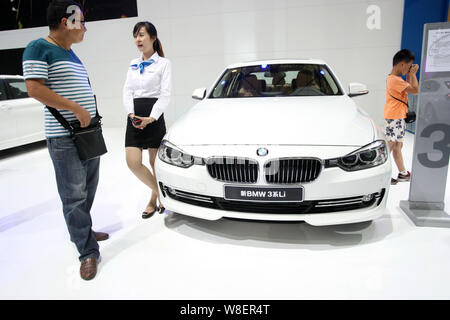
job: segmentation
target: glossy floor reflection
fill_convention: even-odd
[[[409,183],[401,183],[391,188],[388,203],[388,213],[374,222],[338,226],[316,227],[303,223],[256,222],[225,219],[218,221],[205,221],[168,212],[144,221],[139,215],[151,195],[129,171],[124,160],[122,129],[105,129],[109,153],[102,159],[100,183],[93,211],[95,230],[110,232],[110,239],[100,243],[102,258],[97,277],[89,283],[80,279],[76,248],[70,241],[62,214],[52,168],[47,150],[42,144],[0,154],[0,288],[0,299],[450,299],[450,256],[450,230],[443,228],[420,228],[415,226],[399,208],[399,201],[408,199]],[[408,135],[405,145],[405,159],[408,169],[411,164],[413,136]],[[447,195],[445,207],[450,209],[450,200]]]

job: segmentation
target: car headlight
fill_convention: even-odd
[[[326,160],[326,167],[335,167],[337,166],[347,171],[354,171],[366,169],[378,166],[385,163],[389,157],[388,149],[384,140],[377,140],[343,157]]]
[[[188,168],[195,164],[202,165],[204,164],[204,159],[199,157],[195,157],[188,154],[168,141],[167,140],[163,140],[158,150],[158,155],[161,160],[169,164],[179,167],[184,168]]]

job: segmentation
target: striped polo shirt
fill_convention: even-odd
[[[96,115],[96,108],[94,95],[88,80],[88,75],[84,66],[72,50],[67,50],[51,43],[42,38],[29,43],[23,54],[23,73],[25,80],[30,79],[44,79],[46,86],[61,96],[77,103],[87,110],[91,113],[91,118]],[[45,132],[47,138],[51,138],[69,136],[69,132],[57,121],[49,111],[45,107]],[[60,109],[58,110],[67,121],[78,120],[72,111]]]

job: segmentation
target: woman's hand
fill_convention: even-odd
[[[135,117],[137,120],[137,118],[134,113],[130,113],[129,115],[128,113],[128,116],[131,120],[133,127],[138,128],[139,126],[140,125],[136,125],[134,121]]]
[[[137,128],[142,130],[149,124],[155,121],[156,121],[156,119],[152,117],[143,117],[135,116],[135,118],[143,120],[142,121],[138,126],[134,126]]]

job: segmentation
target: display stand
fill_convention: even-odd
[[[442,227],[450,227],[450,214],[445,211],[444,202],[450,154],[450,23],[425,24],[422,51],[422,61],[420,67],[420,77],[421,81],[418,99],[418,107],[415,140],[413,155],[409,201],[400,201],[400,207],[417,226]]]

